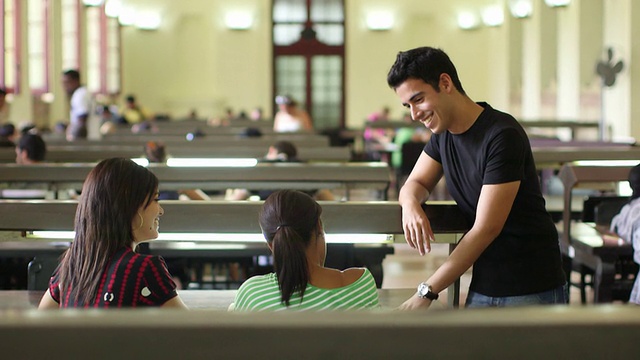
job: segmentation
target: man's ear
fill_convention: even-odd
[[[456,87],[453,84],[451,77],[447,73],[443,73],[440,75],[439,84],[440,90],[449,93]]]

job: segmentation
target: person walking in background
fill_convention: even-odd
[[[77,70],[68,70],[63,73],[62,82],[63,87],[69,98],[70,104],[70,120],[66,135],[68,141],[72,141],[80,139],[86,139],[88,135],[88,120],[90,113],[90,106],[91,100],[90,95],[86,87],[81,85],[80,74]]]

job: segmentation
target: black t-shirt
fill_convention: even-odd
[[[433,134],[424,151],[432,158],[442,164],[448,190],[464,214],[470,227],[474,223],[480,193],[483,185],[521,181],[513,206],[502,231],[475,262],[470,290],[489,296],[498,297],[524,295],[551,290],[565,283],[565,276],[562,269],[557,230],[545,207],[528,137],[523,129],[511,115],[497,111],[485,103],[478,103],[485,108],[470,129],[463,133],[455,135],[446,131],[441,134]]]

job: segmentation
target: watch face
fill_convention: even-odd
[[[430,286],[429,285],[425,283],[421,283],[418,287],[418,295],[422,298],[433,300],[437,300],[438,298],[438,294],[433,293]]]
[[[425,296],[428,292],[429,291],[429,287],[427,284],[423,283],[421,283],[418,288],[418,292],[421,296]]]

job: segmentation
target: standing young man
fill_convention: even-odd
[[[62,81],[62,85],[69,98],[70,104],[70,122],[66,133],[67,140],[71,141],[81,139],[86,139],[88,134],[87,126],[90,110],[91,97],[86,87],[81,86],[80,77],[80,73],[76,70],[68,70],[63,73]]]
[[[523,129],[511,115],[496,110],[486,103],[476,103],[467,96],[463,89],[454,65],[443,51],[428,47],[422,47],[399,53],[386,81],[395,91],[404,106],[410,109],[413,120],[422,122],[433,134],[400,192],[399,199],[402,210],[404,232],[408,243],[423,255],[430,250],[430,243],[434,237],[429,220],[420,206],[444,174],[448,190],[464,214],[470,229],[442,266],[428,279],[419,285],[417,294],[402,304],[401,309],[427,308],[441,291],[451,284],[473,265],[473,272],[466,307],[508,306],[567,303],[567,289],[565,276],[563,272],[556,228],[545,207],[529,141]]]

